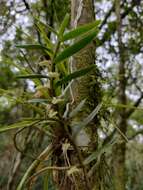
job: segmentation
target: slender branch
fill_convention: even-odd
[[[24,4],[26,9],[31,13],[31,9],[27,1],[26,0],[22,0]]]
[[[114,2],[111,8],[107,13],[104,18],[104,19],[101,24],[99,28],[100,29],[102,29],[105,24],[106,24],[108,19],[113,11],[114,11],[115,7],[115,2]]]
[[[105,24],[106,24],[108,19],[111,15],[112,12],[115,11],[115,1],[114,1],[112,6],[108,12],[106,14],[103,21],[102,22],[99,28],[100,29],[102,29]],[[121,5],[122,8],[124,4],[124,1]],[[123,15],[121,17],[125,15],[123,13]]]
[[[104,34],[102,38],[103,39],[101,39],[99,44],[96,45],[98,46],[102,46],[105,42],[111,38],[111,34],[112,36],[116,31],[116,27],[114,27],[112,31],[113,32],[109,31],[109,29],[108,27]],[[129,8],[125,10],[126,11],[121,14],[121,19],[124,19],[133,9],[136,5],[136,3],[132,3],[131,7],[129,7]],[[108,15],[106,15],[105,18],[104,25],[107,21]],[[107,37],[107,33],[110,33],[110,37],[107,39],[106,35]]]
[[[46,24],[52,27],[53,27],[54,21],[54,8],[53,10],[54,4],[54,0],[51,1],[51,7],[50,5],[51,12],[50,16],[47,10],[49,9],[48,1],[47,0],[43,0],[43,6],[45,10],[45,16]],[[49,30],[47,33],[48,38],[50,39],[51,33]]]
[[[26,0],[22,0],[27,10],[30,14],[32,17],[33,19],[34,17],[32,11],[29,4]],[[41,36],[37,28],[37,26],[35,21],[34,19],[34,24],[37,34],[38,41],[41,45],[42,44],[41,40]]]

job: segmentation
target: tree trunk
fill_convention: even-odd
[[[114,189],[117,190],[125,190],[125,159],[126,147],[126,143],[124,139],[118,134],[117,137],[117,142],[113,147],[113,175]],[[119,75],[118,73],[119,79],[118,98],[118,100],[119,104],[126,105],[127,103],[125,91],[126,91],[126,86],[125,67],[125,52],[122,41],[122,23],[120,13],[121,13],[120,6],[120,0],[116,0],[116,6],[117,26],[118,39],[119,55]],[[118,110],[117,111],[117,125],[118,127],[125,136],[127,128],[127,123],[126,108],[122,108]]]
[[[80,103],[83,99],[87,99],[86,103],[87,102],[83,110],[80,114],[77,115],[76,120],[76,121],[80,121],[88,115],[101,101],[101,96],[102,98],[100,85],[97,78],[99,73],[98,67],[96,70],[85,76],[75,81],[72,88],[74,100],[73,107],[74,107]],[[76,28],[77,26],[89,23],[95,20],[94,13],[94,8],[93,1],[91,0],[72,0],[71,3],[71,24],[73,28]],[[96,47],[94,43],[92,42],[78,53],[75,55],[71,61],[71,66],[73,70],[77,70],[82,69],[95,63],[95,53]],[[78,146],[90,146],[91,149],[95,151],[97,149],[98,143],[98,137],[97,130],[99,122],[97,117],[96,117],[93,122],[89,124],[88,129],[88,131],[81,131],[81,132],[78,137]],[[90,185],[89,189],[90,189],[99,190],[100,188],[99,172],[97,168],[93,175],[88,180],[90,181]],[[83,187],[83,183],[81,182],[82,187],[79,189],[88,189],[85,187]],[[82,181],[83,177],[82,178],[78,179]]]
[[[57,188],[61,190],[67,190],[65,189],[72,190],[100,190],[100,174],[99,170],[100,164],[98,164],[90,177],[88,176],[88,172],[91,168],[96,162],[92,163],[93,165],[88,166],[84,166],[83,163],[84,159],[89,155],[88,151],[96,151],[98,144],[98,136],[97,132],[99,121],[98,117],[95,117],[93,122],[88,125],[87,130],[82,130],[78,135],[78,139],[71,139],[75,142],[70,142],[73,146],[73,152],[72,150],[68,152],[68,157],[71,165],[75,165],[80,164],[80,171],[68,177],[63,171],[63,174],[59,173],[59,184],[62,184]],[[101,93],[100,83],[98,82],[99,72],[98,68],[86,75],[78,79],[73,83],[71,91],[73,96],[71,101],[72,103],[72,107],[75,108],[82,100],[86,99],[86,103],[84,107],[80,113],[76,116],[72,122],[76,122],[81,121],[88,115],[89,115],[98,104],[101,103],[102,94]],[[77,26],[89,23],[95,20],[94,15],[94,6],[92,0],[71,0],[71,22],[72,28],[76,28]],[[95,63],[95,53],[96,47],[94,43],[92,42],[71,58],[71,67],[70,65],[71,72],[87,67]],[[83,148],[83,146],[86,146],[86,152]],[[64,183],[61,182],[64,177]]]

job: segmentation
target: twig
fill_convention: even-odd
[[[26,0],[22,0],[27,10],[31,12],[30,6],[29,5]]]
[[[110,16],[112,12],[113,10],[114,12],[115,6],[115,0],[110,10],[109,9],[109,13],[108,11],[107,13],[104,18],[104,19],[101,24],[99,28],[101,30],[105,24],[106,24],[108,19]]]
[[[110,38],[112,34],[113,35],[116,31],[116,26],[112,31],[112,33],[108,31],[109,29],[108,27],[104,34],[101,40],[100,41],[99,45],[97,46],[101,46],[107,41],[106,36],[107,33],[110,33]],[[127,10],[126,8],[126,11],[121,14],[121,19],[124,19],[133,9],[136,5],[136,3],[132,3],[131,8],[130,6]],[[95,41],[94,41],[95,43],[97,42]]]

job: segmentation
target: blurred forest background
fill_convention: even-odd
[[[47,74],[52,60],[52,55],[43,50],[49,43],[54,49],[58,39],[57,34],[66,14],[74,11],[80,12],[80,1],[72,1],[76,6],[73,8],[70,0],[0,0],[0,190],[41,189],[45,190],[48,189],[76,189],[143,190],[143,103],[142,105],[143,94],[143,1],[139,0],[83,0],[84,9],[89,8],[92,4],[94,19],[90,19],[82,18],[80,24],[80,13],[78,19],[75,17],[71,18],[71,22],[77,21],[77,25],[89,23],[95,19],[101,23],[97,24],[98,34],[92,43],[95,47],[95,57],[96,71],[92,75],[80,72],[75,76],[71,76],[67,63],[70,59],[63,59],[61,66],[57,67],[56,72],[51,72],[52,77],[50,85],[52,86],[55,80],[60,80],[60,84],[56,90],[52,88],[47,88],[47,79],[42,76]],[[54,123],[51,124],[47,118],[53,118],[52,122],[57,122],[58,119],[65,124],[73,126],[77,120],[81,120],[85,121],[94,129],[92,122],[96,124],[96,130],[87,131],[92,142],[91,148],[82,149],[75,145],[69,134],[61,138],[58,133],[63,132],[53,129]],[[54,97],[59,97],[74,78],[82,76],[85,83],[79,82],[82,87],[86,86],[85,91],[91,92],[83,95],[83,91],[76,92],[75,99],[76,105],[69,108],[74,110],[67,119],[68,106],[72,100],[66,96],[63,101]],[[63,148],[53,148],[52,156],[46,162],[42,157],[38,157],[41,153],[50,143],[57,141]],[[32,162],[39,159],[43,159],[44,161],[33,169],[26,177],[23,186],[18,185]],[[52,167],[59,167],[56,169],[48,169],[35,176],[31,179],[28,178],[47,166]],[[87,108],[86,114],[80,113],[73,119],[70,118],[84,106]],[[60,51],[74,43],[73,39],[65,42]],[[62,31],[68,32],[74,27],[70,22]],[[79,57],[82,50],[75,54],[74,58],[78,63]],[[82,173],[76,164],[79,156],[79,163],[83,171]],[[55,79],[52,74],[57,74],[59,72],[59,79]],[[93,99],[88,101],[88,105],[83,105],[85,99]],[[92,81],[88,87],[85,81],[89,82],[88,76]],[[47,101],[52,101],[53,108]],[[65,170],[69,172],[66,178]],[[64,170],[60,167],[69,167]],[[82,141],[87,141],[85,136]],[[35,47],[29,44],[37,44]],[[83,120],[87,116],[88,121]],[[82,69],[80,66],[75,69]],[[85,50],[90,54],[85,46]],[[87,58],[86,63],[91,58]],[[53,173],[58,170],[58,174]],[[90,11],[87,11],[90,17]],[[24,47],[25,43],[29,45]],[[82,160],[80,157],[82,153]]]

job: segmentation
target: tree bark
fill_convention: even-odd
[[[125,105],[127,104],[126,95],[125,90],[126,92],[126,86],[125,67],[125,62],[126,64],[125,55],[125,50],[122,41],[122,27],[121,12],[120,5],[121,1],[120,0],[116,0],[116,7],[117,27],[118,40],[119,54],[119,71],[118,76],[119,80],[118,97],[118,103],[121,104]],[[113,147],[113,177],[114,189],[117,190],[125,190],[125,159],[126,147],[126,143],[124,139],[118,134],[117,135],[117,141],[115,145]],[[127,119],[126,112],[126,108],[121,108],[118,110],[116,110],[117,114],[117,125],[118,127],[124,135],[126,135],[127,125]]]
[[[101,98],[102,98],[100,85],[98,81],[98,76],[99,72],[98,67],[96,70],[79,79],[75,81],[72,88],[74,100],[73,107],[77,106],[83,99],[87,99],[86,104],[83,110],[80,114],[77,115],[76,120],[77,121],[81,121],[86,116],[101,102]],[[71,24],[73,28],[76,28],[77,26],[89,23],[95,20],[94,11],[94,5],[92,0],[71,0]],[[71,61],[71,66],[74,71],[77,70],[82,69],[93,64],[95,64],[95,52],[96,48],[95,43],[92,42],[78,53],[75,55]],[[88,127],[88,131],[82,131],[80,137],[80,133],[79,136],[79,143],[78,145],[80,149],[80,146],[85,142],[84,146],[85,146],[89,145],[91,149],[95,151],[97,149],[98,143],[98,137],[97,130],[99,122],[98,118],[96,117],[93,122],[90,123]],[[88,180],[90,181],[90,185],[89,189],[99,190],[100,188],[100,183],[98,167],[97,169],[92,176]],[[82,181],[83,177],[80,177],[82,187],[79,188],[83,190],[88,188],[84,187],[83,188],[83,183]],[[80,140],[81,137],[81,141]]]
[[[62,184],[57,188],[60,190],[91,190],[91,189],[96,190],[101,190],[100,182],[101,178],[99,169],[100,162],[89,178],[88,172],[95,163],[96,165],[96,161],[89,166],[84,166],[83,163],[84,159],[89,155],[88,153],[89,149],[91,152],[96,150],[98,146],[98,136],[97,131],[99,123],[98,117],[95,117],[93,121],[88,125],[87,130],[82,130],[78,135],[78,143],[75,139],[71,139],[71,144],[73,147],[73,151],[68,151],[68,156],[71,165],[75,165],[80,164],[80,172],[75,173],[71,176],[67,176],[63,171],[63,175],[59,174],[59,180],[58,184]],[[86,103],[83,108],[81,112],[77,114],[77,116],[72,120],[73,124],[75,122],[82,121],[86,116],[90,114],[93,110],[101,101],[102,95],[100,85],[98,78],[99,76],[99,72],[98,68],[86,75],[74,81],[74,82],[71,88],[72,94],[71,102],[73,110],[82,100],[86,99]],[[71,24],[72,28],[76,28],[77,26],[89,23],[95,20],[94,13],[94,6],[92,0],[71,0]],[[96,48],[95,43],[92,42],[71,58],[70,68],[72,72],[89,66],[95,63],[95,52]],[[87,151],[83,150],[83,146],[87,146],[86,150]],[[62,181],[63,177],[65,177],[63,184]]]

